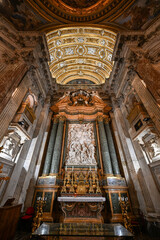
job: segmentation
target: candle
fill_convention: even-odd
[[[67,171],[67,166],[65,166],[65,171]]]
[[[128,197],[126,197],[125,199],[126,203],[128,201]]]

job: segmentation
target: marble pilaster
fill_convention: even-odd
[[[137,197],[139,202],[141,210],[145,213],[146,211],[146,205],[144,197],[142,193],[142,190],[138,180],[137,171],[138,171],[140,167],[134,150],[132,142],[129,136],[125,122],[120,108],[116,106],[115,105],[114,114],[115,120],[118,132],[118,133],[121,143],[125,156],[127,170],[131,181],[132,181],[134,186],[133,189],[135,193],[134,196],[132,194],[132,202],[134,202],[134,206],[133,208],[135,212],[136,212],[139,207],[138,204],[137,199]]]
[[[31,179],[27,192],[27,193],[24,205],[24,211],[29,207],[32,205],[33,195],[34,195],[35,187],[37,180],[37,179],[39,175],[40,169],[42,163],[45,147],[49,133],[50,127],[51,126],[52,112],[49,112],[47,122],[43,136],[42,142],[39,155],[38,160],[36,163],[32,178]]]
[[[60,160],[61,152],[62,143],[63,131],[64,124],[65,118],[60,116],[59,121],[56,137],[54,149],[52,159],[50,171],[50,175],[53,175],[58,173]]]
[[[13,171],[9,182],[6,189],[3,197],[2,204],[10,197],[13,197],[13,195],[18,202],[18,196],[20,193],[23,183],[21,183],[21,176],[24,176],[24,171],[23,167],[28,158],[28,154],[31,154],[30,150],[34,143],[34,139],[32,140],[26,141],[23,145],[22,150],[21,150],[16,164]],[[37,122],[41,112],[42,108],[41,104],[40,106],[39,104],[36,110],[36,119],[33,124],[29,132],[30,137],[32,138],[33,135],[36,127],[37,126]],[[22,178],[23,180],[23,177]]]
[[[97,119],[98,121],[99,134],[101,147],[102,157],[103,161],[104,173],[108,175],[112,175],[113,173],[111,161],[110,155],[108,147],[107,139],[106,136],[103,122],[103,118],[99,118]]]
[[[148,212],[152,212],[157,211],[155,212],[160,213],[160,203],[159,205],[160,199],[160,194],[157,187],[156,186],[154,181],[153,176],[149,167],[144,157],[143,153],[139,144],[138,141],[133,141],[134,146],[138,157],[139,164],[141,168],[141,172],[140,170],[139,175],[141,174],[143,179],[141,182],[141,183],[143,186],[143,193],[146,203],[148,211]]]
[[[21,103],[31,84],[31,82],[28,77],[27,74],[23,79],[19,85],[15,90],[15,91],[12,95],[12,96],[4,108],[0,115],[0,140],[2,139],[4,135],[8,128],[8,127],[14,116]]]
[[[46,156],[43,170],[43,174],[41,175],[45,176],[49,174],[51,163],[53,153],[55,141],[56,135],[57,130],[58,120],[56,117],[53,121],[53,123],[50,136],[49,142],[47,150],[47,152]]]
[[[112,135],[109,123],[109,119],[105,119],[104,123],[105,127],[107,140],[110,154],[111,161],[113,170],[113,173],[116,175],[120,175],[119,164],[118,166],[118,161],[116,153],[114,144]]]
[[[145,85],[138,76],[136,76],[132,83],[132,85],[147,111],[155,125],[158,131],[160,132],[160,109],[155,100]]]
[[[30,155],[28,155],[28,164],[26,161],[23,167],[26,169],[26,172],[24,180],[22,190],[21,188],[21,193],[19,197],[19,204],[20,202],[24,203],[26,197],[28,186],[29,188],[30,180],[32,179],[36,164],[39,158],[39,156],[42,145],[44,135],[48,119],[49,109],[50,105],[50,101],[47,99],[42,110],[36,126],[33,136],[34,143],[35,144],[31,145],[32,150],[32,154]]]

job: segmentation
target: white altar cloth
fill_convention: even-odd
[[[106,200],[106,198],[104,197],[76,197],[72,196],[74,197],[58,197],[58,201],[61,202],[105,202]]]

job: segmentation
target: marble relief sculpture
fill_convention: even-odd
[[[21,145],[20,144],[21,139],[19,135],[14,132],[12,134],[12,132],[10,133],[4,137],[4,138],[0,144],[2,146],[3,146],[2,152],[0,153],[0,157],[4,157],[9,160],[14,159],[17,154],[19,150]]]
[[[69,124],[68,137],[68,141],[66,159],[66,165],[96,165],[95,152],[95,141],[93,128],[93,124],[92,123],[89,123],[85,124]]]
[[[160,160],[160,138],[156,137],[158,138],[154,137],[156,138],[153,138],[145,144],[146,150],[147,151],[149,155],[153,162],[155,160]]]

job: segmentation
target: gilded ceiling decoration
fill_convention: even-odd
[[[52,76],[56,79],[57,83],[62,84],[67,84],[74,80],[79,79],[84,79],[88,81],[96,84],[100,84],[104,83],[109,76],[113,66],[112,57],[113,50],[116,38],[116,34],[109,30],[105,30],[100,28],[82,27],[79,28],[75,27],[71,27],[69,28],[60,28],[62,29],[52,31],[47,34],[47,39],[50,55],[50,60],[49,65]]]
[[[73,1],[67,0],[63,0],[61,1],[68,5],[74,8],[85,8],[89,7],[98,2],[100,1],[98,0],[71,0]]]
[[[50,22],[54,22],[56,18],[56,20],[60,20],[62,22],[99,22],[104,19],[111,22],[112,21],[121,15],[124,11],[130,7],[135,0],[27,0],[28,3],[44,18],[48,21]]]

